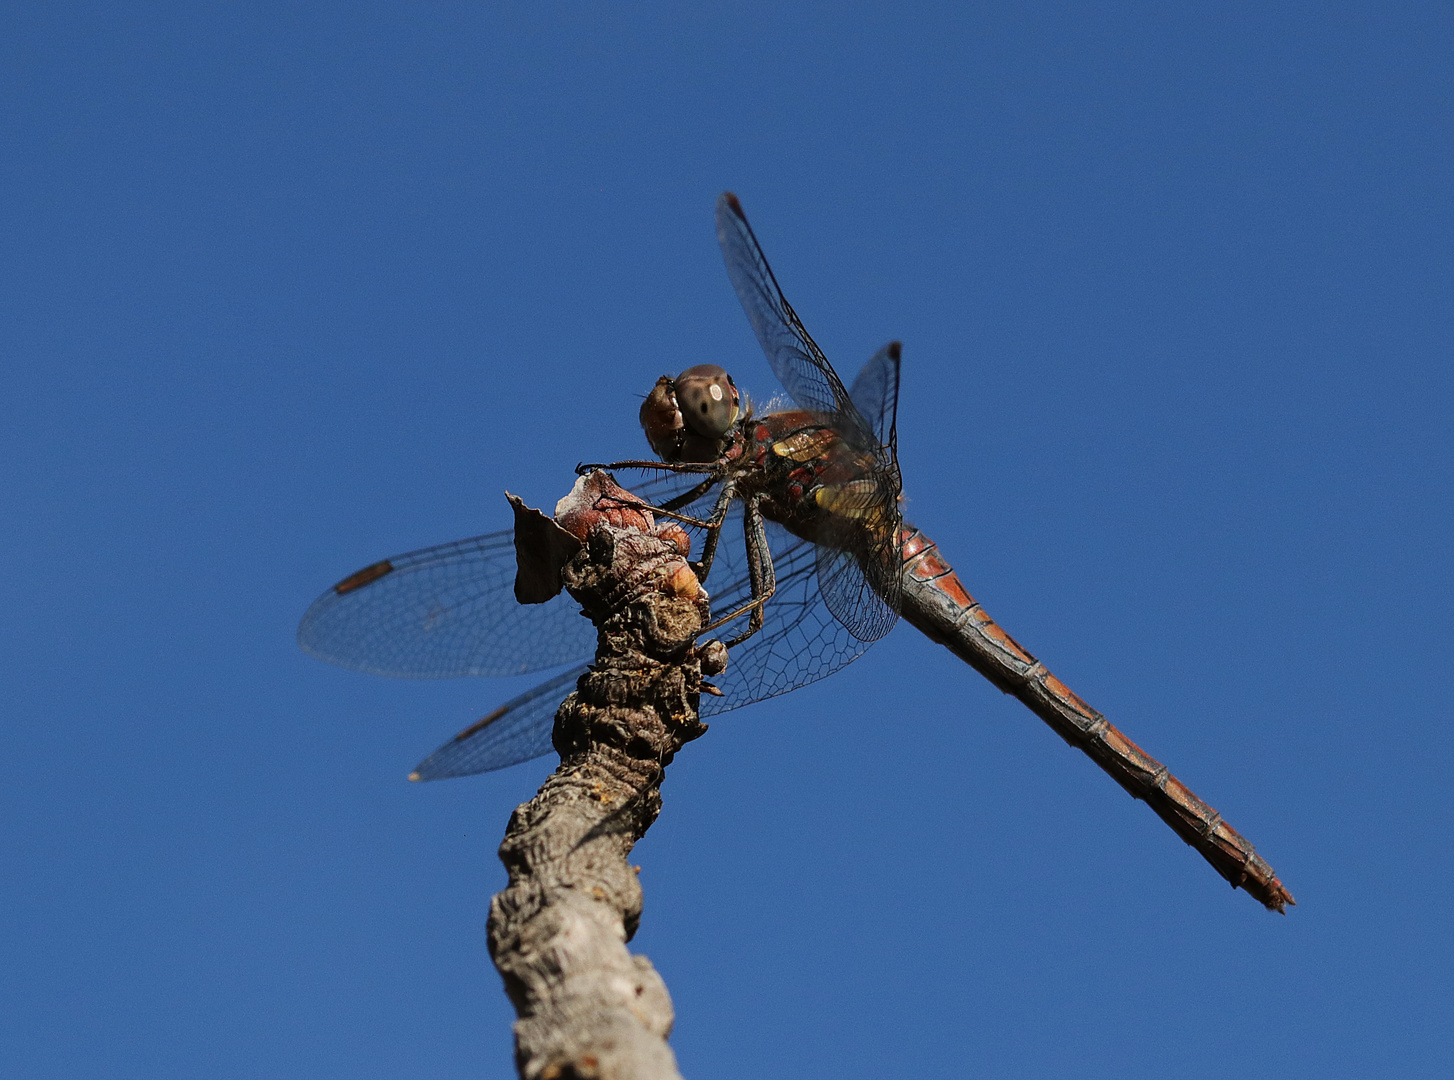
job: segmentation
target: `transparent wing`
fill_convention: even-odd
[[[306,611],[298,629],[298,645],[312,656],[355,670],[398,677],[443,678],[466,676],[507,676],[537,671],[589,658],[595,649],[595,630],[573,601],[564,594],[542,605],[519,605],[513,595],[516,564],[512,529],[395,556],[360,570],[320,596]],[[657,500],[681,487],[682,477],[646,479],[635,488],[645,502]]]
[[[832,613],[820,583],[818,546],[791,533],[773,521],[765,524],[777,585],[775,593],[765,606],[763,628],[731,652],[727,671],[711,680],[723,693],[722,698],[702,695],[701,712],[705,717],[796,689],[831,674],[862,654],[876,637],[860,638]],[[742,503],[734,501],[723,524],[718,550],[705,586],[710,596],[714,619],[742,607],[751,597],[749,563],[744,536]],[[716,496],[715,488],[676,508],[683,515],[700,519],[708,517]],[[747,626],[746,614],[715,632],[725,641]],[[632,484],[631,491],[661,496],[669,487]],[[672,478],[671,483],[679,485],[692,478]],[[699,536],[694,539],[694,552],[701,552]],[[891,620],[876,636],[882,636],[892,624]]]
[[[701,714],[705,717],[794,690],[832,674],[863,654],[872,642],[858,637],[830,611],[819,583],[817,547],[770,522],[766,530],[777,582],[776,592],[765,606],[763,628],[745,643],[731,651],[727,670],[712,680],[724,694],[719,698],[702,695]],[[735,510],[724,527],[734,535],[724,536],[722,547],[733,541],[725,557],[720,552],[706,584],[711,593],[714,616],[734,610],[751,599],[745,547],[741,541],[741,512]],[[736,622],[719,630],[724,640],[746,627],[746,615]]]
[[[868,645],[886,635],[898,621],[898,605],[897,588],[885,597],[883,585],[871,583],[856,557],[848,552],[820,545],[816,550],[817,574],[825,605],[832,614],[853,636]]]
[[[896,453],[896,413],[900,368],[901,346],[897,340],[886,345],[865,364],[850,389],[850,396],[879,445],[888,447]]]
[[[807,685],[837,671],[864,653],[871,642],[856,636],[830,612],[818,583],[819,570],[815,546],[770,523],[767,528],[777,579],[777,591],[767,606],[763,630],[730,653],[728,670],[712,680],[723,696],[701,695],[701,716],[712,716]],[[554,713],[586,668],[583,664],[514,699],[440,748],[417,768],[416,779],[441,779],[497,769],[550,752]],[[740,608],[751,596],[740,508],[735,508],[724,527],[724,535],[708,582],[714,616]],[[702,513],[710,495],[683,509]],[[722,637],[728,637],[746,623],[723,626]]]
[[[591,655],[596,631],[564,594],[542,605],[520,605],[514,600],[515,556],[512,529],[392,557],[349,577],[315,601],[304,615],[298,631],[299,645],[310,655],[355,670],[400,677],[440,678],[470,675],[503,676],[536,671]]]
[[[850,391],[862,417],[872,430],[876,445],[871,456],[864,454],[864,479],[832,486],[819,497],[826,512],[819,526],[818,577],[828,609],[861,640],[874,641],[888,633],[896,622],[899,608],[900,558],[898,538],[901,521],[898,499],[901,488],[896,455],[896,414],[901,351],[899,342],[888,343],[863,366]]]
[[[418,765],[410,779],[420,781],[458,777],[501,769],[551,752],[554,714],[565,697],[573,691],[580,676],[588,670],[588,665],[581,664],[511,700],[455,736]]]
[[[843,384],[784,296],[735,195],[727,191],[718,198],[716,209],[717,234],[730,280],[776,377],[800,408],[833,416],[845,437],[860,446],[868,445],[873,434]]]

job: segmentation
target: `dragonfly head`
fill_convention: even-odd
[[[662,460],[674,462],[710,462],[716,460],[726,448],[731,433],[742,412],[740,393],[725,370],[715,365],[697,365],[681,373],[678,377],[661,376],[640,410],[640,422],[652,448]]]

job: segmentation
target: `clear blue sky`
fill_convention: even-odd
[[[679,1010],[674,1045],[688,1077],[966,1075],[1002,1077],[1447,1076],[1454,1072],[1451,922],[1451,281],[1451,8],[1441,4],[631,5],[216,5],[11,5],[0,19],[0,368],[0,1062],[16,1078],[510,1077],[510,1010],[483,944],[488,898],[505,880],[494,853],[510,809],[533,793],[549,763],[429,786],[404,782],[424,753],[528,682],[399,682],[328,668],[295,649],[296,620],[323,587],[375,558],[508,525],[503,488],[552,506],[580,461],[644,453],[635,408],[658,374],[716,361],[759,396],[773,383],[721,267],[710,212],[720,189],[738,191],[789,296],[830,357],[849,373],[890,337],[905,342],[899,440],[910,511],[1005,628],[1246,833],[1301,902],[1283,919],[1230,888],[1156,819],[1018,705],[904,626],[831,681],[722,718],[672,766],[663,816],[637,852],[648,905],[636,945],[662,970]]]

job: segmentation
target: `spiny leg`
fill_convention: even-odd
[[[705,492],[713,484],[722,482],[722,490],[719,494],[710,517],[703,519],[680,514],[665,508],[634,499],[629,501],[617,497],[616,501],[697,528],[703,529],[706,534],[702,558],[691,565],[699,581],[705,581],[711,567],[721,535],[721,530],[736,494],[736,479],[723,480],[714,476],[707,482],[692,490]],[[670,502],[680,502],[676,498]]]
[[[705,582],[713,563],[720,538],[723,524],[730,509],[730,505],[736,494],[736,480],[729,479],[724,482],[706,529],[702,556],[696,563],[692,564],[699,581]]]
[[[611,463],[581,463],[576,466],[577,475],[584,475],[598,470],[609,472],[618,469],[654,470],[680,474],[708,474],[707,478],[689,490],[659,506],[633,496],[629,499],[618,497],[613,500],[623,506],[652,512],[693,527],[707,529],[713,528],[717,518],[703,519],[676,513],[675,509],[693,502],[721,480],[721,462],[710,464],[628,460]]]
[[[775,593],[776,579],[772,554],[767,541],[764,521],[760,508],[761,495],[754,495],[744,509],[744,531],[749,563],[755,579],[755,585],[758,590],[757,604],[749,617],[749,627],[744,633],[728,643],[729,647],[740,644],[762,629],[765,616],[765,606]]]
[[[719,482],[720,478],[712,475],[694,487],[662,504],[661,509],[668,512],[674,511],[686,506],[690,505],[707,492],[713,486]]]
[[[656,506],[641,500],[616,500],[623,504],[654,513],[706,532],[703,558],[692,565],[699,581],[705,580],[710,570],[718,544],[722,525],[725,520],[735,493],[735,480],[721,480],[725,471],[725,458],[713,463],[677,463],[654,461],[632,460],[609,463],[581,463],[575,468],[579,476],[597,470],[612,471],[618,469],[647,469],[680,474],[707,474],[707,478],[687,491],[669,500],[663,506]],[[676,513],[675,508],[689,505],[720,481],[724,488],[719,495],[710,518],[702,519]]]
[[[714,534],[719,531],[726,512],[725,506],[731,499],[719,500],[720,513],[718,508],[714,508],[713,516],[706,519],[683,515],[634,497],[610,496],[610,501],[621,506],[650,512],[655,515],[667,518],[695,528],[706,530]],[[731,489],[736,486],[729,482],[727,486]]]
[[[576,467],[577,475],[584,475],[595,470],[612,471],[618,469],[638,469],[677,473],[707,473],[717,471],[720,466],[716,463],[677,463],[654,460],[627,460],[610,463],[579,463]]]
[[[748,629],[727,643],[728,650],[749,639],[762,628],[764,604],[774,595],[776,584],[772,557],[767,543],[764,522],[759,505],[762,496],[756,493],[744,500],[744,538],[747,553],[752,600],[735,610],[716,619],[699,633],[705,633],[731,622],[745,613],[750,613]]]

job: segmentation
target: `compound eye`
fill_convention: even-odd
[[[688,369],[678,376],[674,384],[676,398],[686,425],[698,434],[710,439],[719,439],[727,434],[739,416],[739,394],[729,375],[717,365],[699,365]]]
[[[663,374],[642,404],[639,415],[641,425],[654,452],[665,461],[677,461],[685,433],[684,422],[676,402],[672,377]]]

